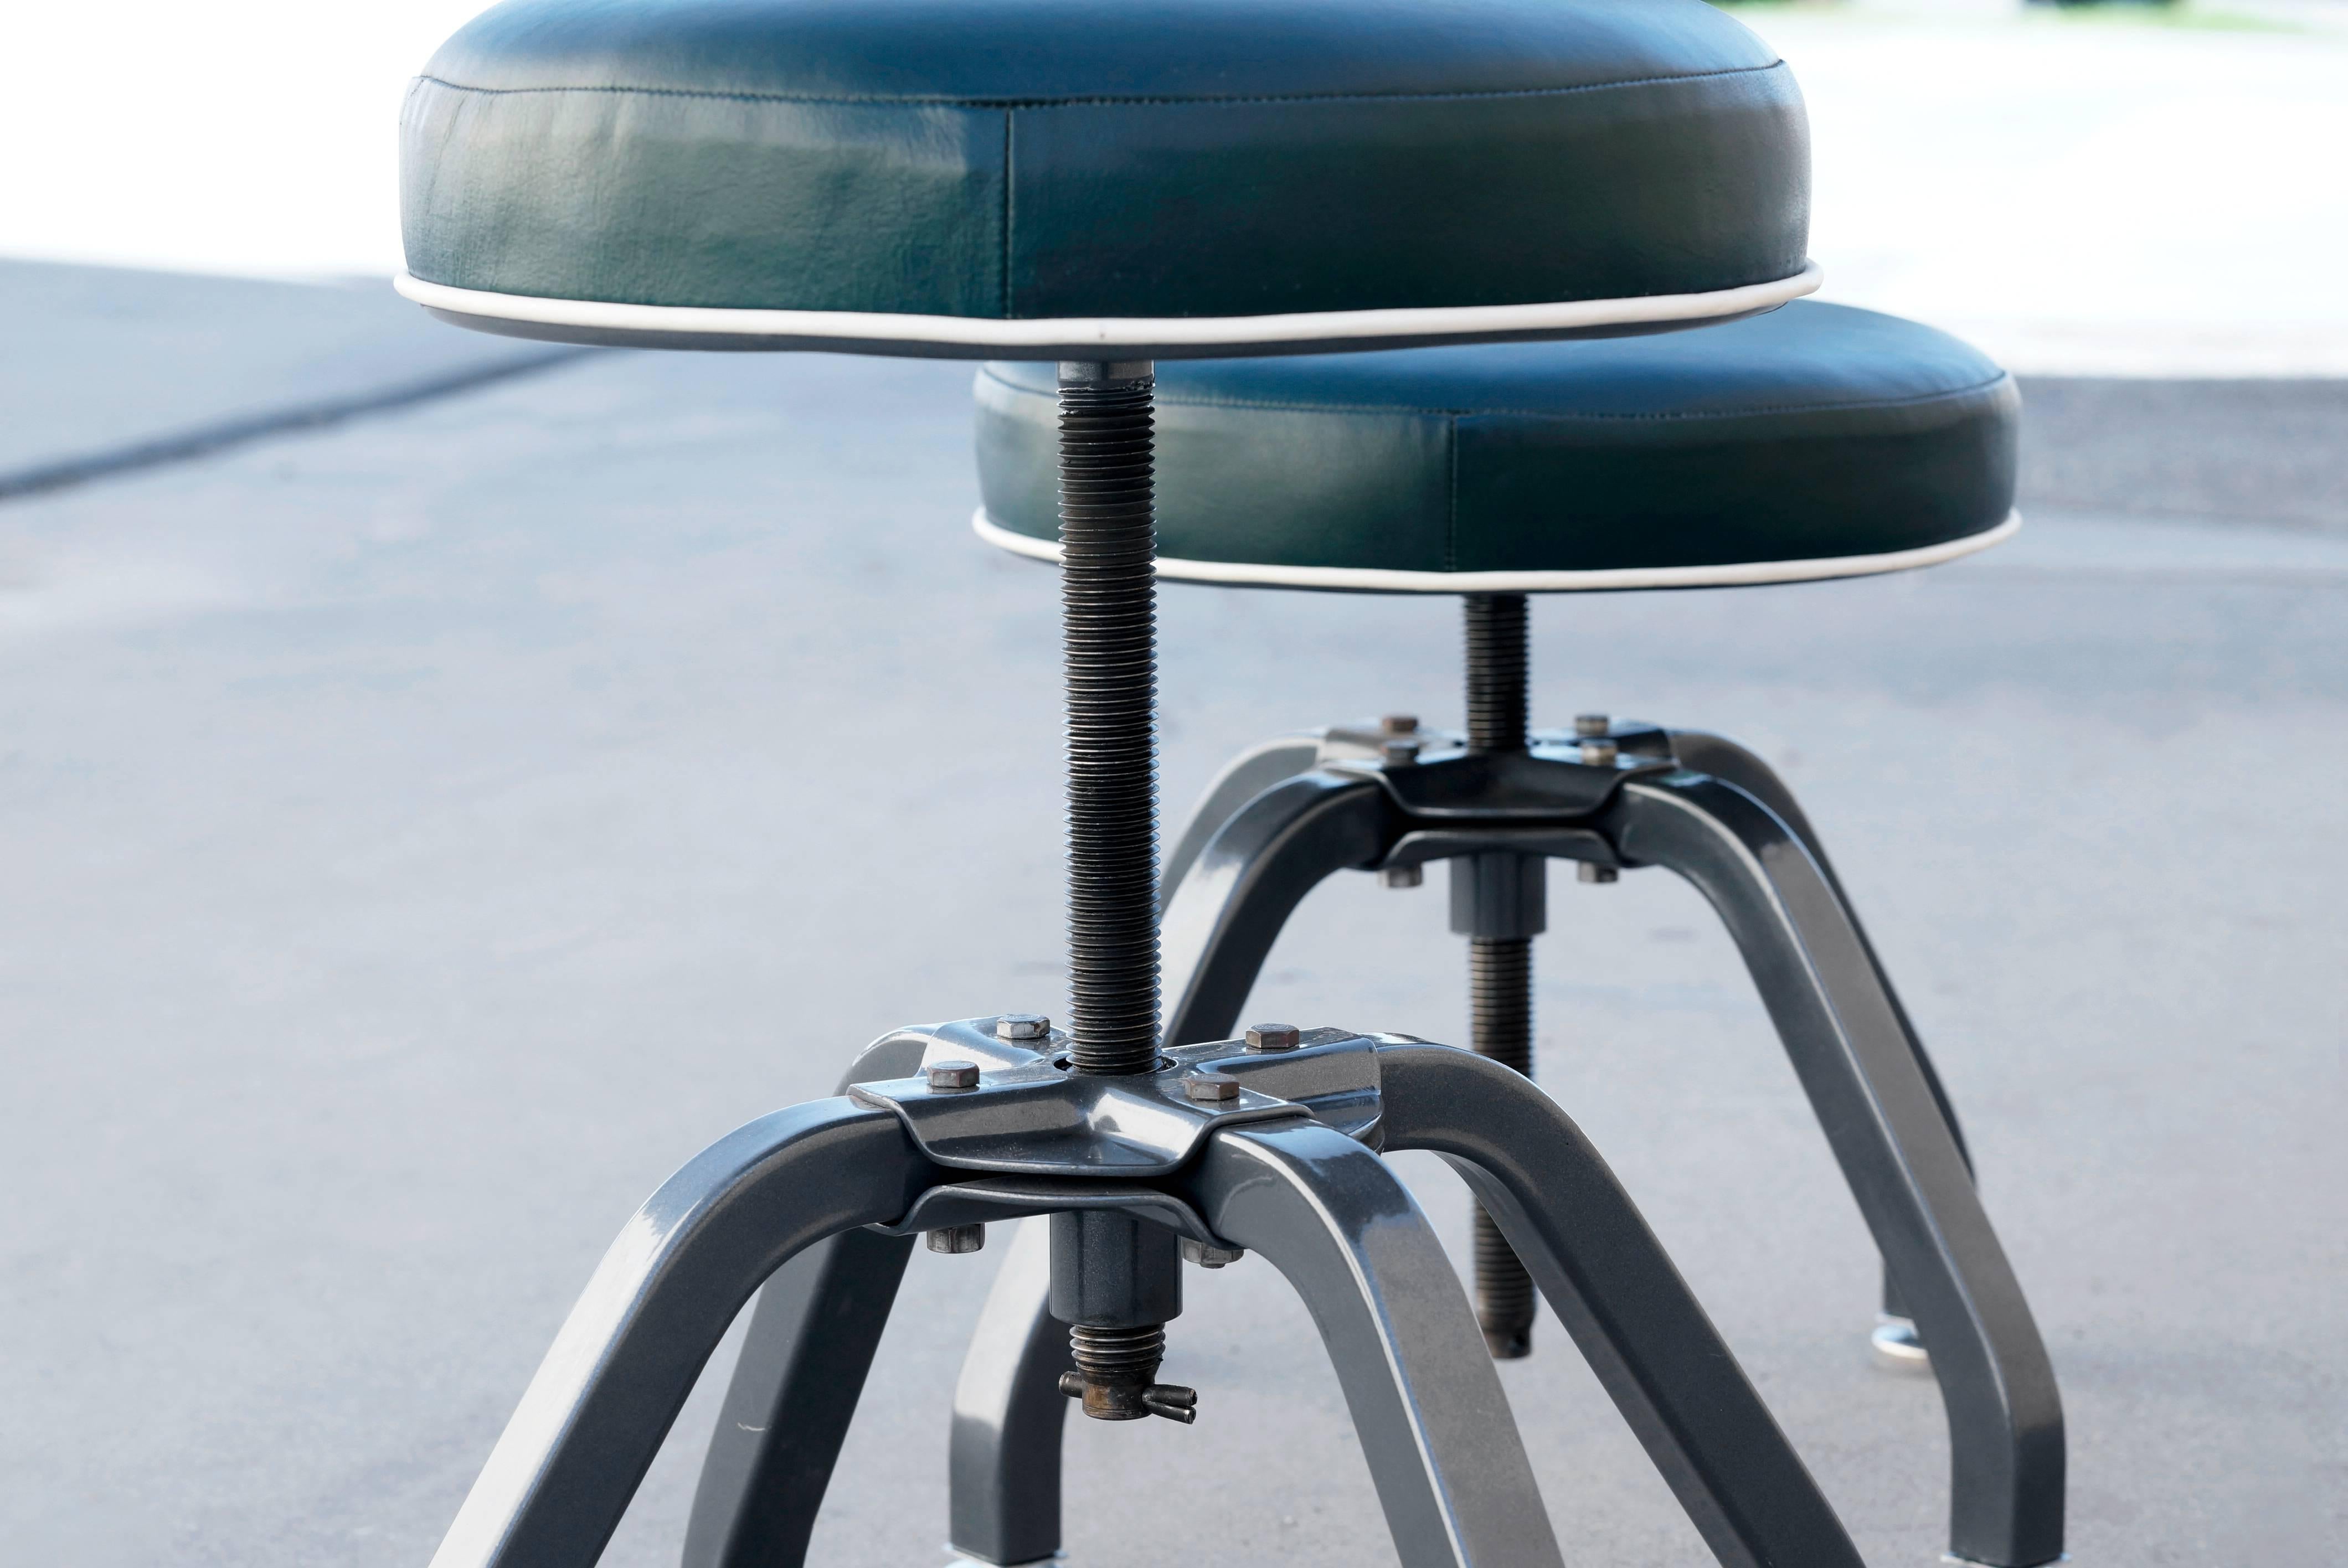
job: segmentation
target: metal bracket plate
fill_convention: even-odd
[[[1365,754],[1371,733],[1346,726],[1323,732],[1322,766],[1332,772],[1375,777],[1406,815],[1428,826],[1557,822],[1587,817],[1604,808],[1624,780],[1673,771],[1666,733],[1649,725],[1625,725],[1612,738],[1617,750],[1611,763],[1584,762],[1581,737],[1557,731],[1535,732],[1523,753],[1473,753],[1458,733],[1421,730],[1408,738],[1418,743],[1414,760],[1388,760],[1380,752]]]
[[[1378,1039],[1333,1028],[1306,1030],[1298,1048],[1280,1052],[1251,1052],[1241,1040],[1169,1048],[1153,1073],[1111,1077],[1067,1071],[1065,1033],[1054,1030],[1040,1051],[997,1039],[992,1017],[900,1032],[923,1040],[923,1064],[966,1060],[980,1066],[979,1083],[969,1089],[932,1089],[925,1076],[854,1084],[849,1094],[860,1103],[894,1112],[923,1154],[941,1166],[1000,1174],[1098,1180],[1166,1175],[1189,1163],[1218,1127],[1309,1114],[1367,1142],[1379,1122],[1375,1044]],[[1237,1096],[1210,1102],[1191,1099],[1187,1080],[1220,1073],[1239,1081]]]

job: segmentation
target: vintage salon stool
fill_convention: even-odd
[[[1159,1031],[1155,820],[1151,360],[1645,330],[1752,313],[1807,292],[1806,123],[1783,63],[1732,19],[1691,0],[508,0],[452,38],[413,87],[402,122],[407,295],[461,325],[568,341],[693,348],[833,350],[1055,362],[1069,760],[1070,1027],[1004,1013],[886,1035],[849,1072],[855,1091],[759,1118],[694,1157],[623,1229],[561,1331],[435,1558],[440,1568],[592,1565],[726,1325],[771,1274],[757,1322],[780,1356],[747,1368],[709,1459],[686,1551],[695,1563],[798,1563],[913,1238],[968,1252],[988,1221],[1047,1214],[1051,1309],[1072,1328],[1066,1381],[1088,1416],[1192,1419],[1196,1395],[1156,1378],[1182,1286],[1180,1257],[1258,1250],[1306,1296],[1329,1347],[1401,1560],[1409,1568],[1557,1568],[1560,1552],[1463,1291],[1380,1148],[1435,1148],[1460,1164],[1725,1564],[1856,1564],[1847,1534],[1629,1202],[1563,1112],[1518,1073],[1470,1051],[1332,1029],[1177,1047]],[[1610,764],[1561,763],[1594,795],[1661,771],[1626,750]],[[1888,1095],[1925,1093],[1913,1064]],[[1958,1161],[1945,1128],[1924,1160]]]
[[[1466,731],[1430,731],[1408,715],[1281,738],[1240,755],[1210,787],[1163,869],[1170,1043],[1227,1037],[1286,917],[1314,885],[1346,867],[1415,887],[1430,860],[1449,861],[1452,927],[1469,940],[1474,1047],[1520,1071],[1531,1070],[1531,938],[1544,929],[1546,859],[1575,860],[1583,882],[1613,882],[1622,868],[1663,865],[1703,889],[1737,939],[1887,1263],[1879,1348],[1938,1372],[1950,1423],[1954,1478],[1952,1553],[2005,1565],[2044,1563],[2061,1553],[2065,1444],[2053,1373],[2025,1303],[1971,1186],[1947,1100],[1801,809],[1760,758],[1719,736],[1580,714],[1570,732],[1528,729],[1528,594],[1798,581],[1922,567],[1982,549],[2011,533],[2018,399],[2011,378],[1970,347],[1932,329],[1873,313],[1801,301],[1769,314],[1690,333],[1595,342],[1481,344],[1331,357],[1198,361],[1166,367],[1158,387],[1160,576],[1198,582],[1465,597]],[[972,1355],[957,1423],[957,1542],[967,1555],[1014,1562],[1056,1543],[1056,1524],[1035,1479],[1057,1462],[1057,1411],[1002,1375],[1045,1323],[1044,1280],[1006,1270]],[[1023,555],[1056,561],[1050,372],[997,363],[977,378],[982,536]],[[1489,1215],[1477,1214],[1479,1319],[1496,1357],[1529,1352],[1533,1285]]]

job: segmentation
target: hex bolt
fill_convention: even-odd
[[[1389,736],[1401,736],[1413,734],[1418,730],[1420,722],[1417,715],[1406,713],[1394,713],[1382,716],[1380,725],[1382,733]]]
[[[1381,885],[1386,888],[1403,889],[1415,888],[1424,885],[1424,868],[1419,864],[1383,867],[1379,873]]]
[[[1236,1078],[1225,1073],[1203,1072],[1191,1075],[1184,1080],[1185,1092],[1191,1101],[1210,1104],[1221,1104],[1236,1102],[1241,1092],[1241,1085]]]
[[[1617,745],[1610,739],[1598,738],[1583,740],[1580,747],[1580,761],[1586,765],[1612,768],[1616,764],[1619,754]]]
[[[1381,761],[1386,766],[1407,766],[1416,764],[1423,743],[1416,738],[1395,738],[1385,741],[1381,748]]]
[[[1301,1031],[1296,1026],[1282,1023],[1259,1023],[1247,1028],[1244,1037],[1246,1050],[1252,1053],[1282,1052],[1298,1049],[1302,1043]]]
[[[1183,1258],[1188,1262],[1208,1269],[1222,1268],[1245,1257],[1244,1249],[1223,1247],[1185,1237],[1180,1243]]]
[[[1573,723],[1573,733],[1580,737],[1605,737],[1611,733],[1611,716],[1603,713],[1581,713],[1575,716]]]
[[[963,1255],[976,1253],[983,1248],[985,1238],[985,1227],[983,1223],[934,1229],[925,1232],[925,1244],[929,1251],[949,1255]]]
[[[1034,1040],[1048,1038],[1051,1021],[1045,1015],[1025,1013],[1002,1015],[996,1021],[994,1031],[998,1039],[1009,1041]]]
[[[979,1086],[981,1069],[974,1063],[967,1061],[945,1061],[930,1064],[926,1070],[927,1087],[932,1091],[958,1091],[973,1090]]]
[[[1580,882],[1586,884],[1613,884],[1619,880],[1619,868],[1585,861],[1579,863],[1577,876]]]

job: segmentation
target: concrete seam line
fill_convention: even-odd
[[[417,405],[542,370],[599,350],[568,345],[387,387],[222,421],[111,448],[0,474],[0,502],[46,494],[118,476],[198,459],[273,436],[330,427],[362,416]]]

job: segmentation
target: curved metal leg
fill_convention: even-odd
[[[1188,1181],[1192,1200],[1218,1235],[1262,1255],[1288,1278],[1313,1313],[1338,1373],[1403,1568],[1560,1568],[1560,1553],[1501,1388],[1449,1261],[1406,1188],[1375,1153],[1340,1132],[1302,1119],[1219,1132]]]
[[[798,1568],[804,1561],[809,1536],[914,1241],[851,1231],[817,1241],[783,1266],[760,1291],[696,1487],[682,1555],[683,1568]],[[855,1082],[908,1076],[919,1071],[922,1048],[916,1040],[893,1035],[861,1052],[839,1082],[839,1094]]]
[[[1336,871],[1375,860],[1385,850],[1388,808],[1378,786],[1362,778],[1313,773],[1282,778],[1229,814],[1172,892],[1161,935],[1164,971],[1172,980],[1165,1039],[1175,1045],[1227,1037],[1284,921],[1305,895]],[[1048,1343],[1064,1358],[1060,1325],[1049,1316],[1047,1276],[1025,1279],[1007,1261],[967,1353],[956,1399],[951,1511],[955,1550],[985,1562],[1015,1563],[1049,1555],[1059,1541],[1060,1423],[1057,1377],[1064,1366],[1035,1348]],[[1272,754],[1279,742],[1253,754]]]
[[[951,1546],[964,1556],[998,1564],[1025,1563],[1052,1557],[1059,1550],[1061,1521],[1061,1441],[1070,1402],[1058,1387],[1061,1375],[1073,1367],[1066,1327],[1049,1315],[1050,1234],[1047,1217],[1021,1221],[983,1309],[955,1391],[949,1460]]]
[[[1378,1050],[1386,1148],[1440,1152],[1460,1171],[1531,1274],[1724,1568],[1800,1563],[1807,1568],[1859,1568],[1860,1559],[1833,1511],[1628,1196],[1568,1115],[1528,1080],[1487,1058],[1449,1047],[1411,1044]]]
[[[701,1473],[686,1532],[682,1561],[692,1568],[752,1568],[804,1563],[810,1533],[915,1241],[855,1229],[820,1241],[789,1261],[761,1290]]]
[[[1605,819],[1610,835],[1627,860],[1667,866],[1705,893],[1736,939],[1887,1265],[1932,1352],[1950,1424],[1953,1487],[1951,1553],[1960,1557],[2014,1568],[2053,1561],[2062,1551],[2065,1475],[2064,1420],[2051,1365],[2020,1288],[1973,1189],[1968,1170],[1865,946],[1818,863],[1787,825],[1748,794],[1717,778],[1681,773],[1625,784]]]
[[[434,1568],[593,1568],[705,1362],[747,1297],[787,1258],[826,1235],[901,1216],[935,1175],[892,1114],[834,1098],[793,1107],[750,1122],[699,1153],[644,1203],[606,1254],[557,1337],[433,1560]]]
[[[1959,1118],[1933,1063],[1864,930],[1815,830],[1787,786],[1763,759],[1739,743],[1704,731],[1672,731],[1673,754],[1690,770],[1720,778],[1752,795],[1783,821],[1806,846],[1832,891],[1844,906],[1845,915],[1876,973],[1877,980],[1969,1168],[1973,1165]],[[1879,1350],[1894,1365],[1923,1368],[1929,1364],[1909,1311],[1887,1267],[1883,1279],[1882,1311],[1887,1320],[1875,1336]]]
[[[1236,755],[1215,777],[1196,804],[1160,869],[1161,909],[1207,845],[1231,817],[1262,791],[1285,779],[1313,770],[1322,747],[1317,734],[1282,736],[1258,744]]]
[[[1817,832],[1787,786],[1762,758],[1736,743],[1705,732],[1672,731],[1674,755],[1688,769],[1722,779],[1750,794],[1779,818],[1804,845],[1832,892],[1843,905],[1845,915],[1876,974],[1878,981],[1970,1168],[1971,1159],[1954,1108],[1914,1026],[1865,933]]]
[[[1315,772],[1286,779],[1254,796],[1217,831],[1169,897],[1161,927],[1162,971],[1170,979],[1164,1039],[1170,1045],[1227,1037],[1282,926],[1307,892],[1338,870],[1375,864],[1387,849],[1391,807],[1377,783],[1360,776]]]

